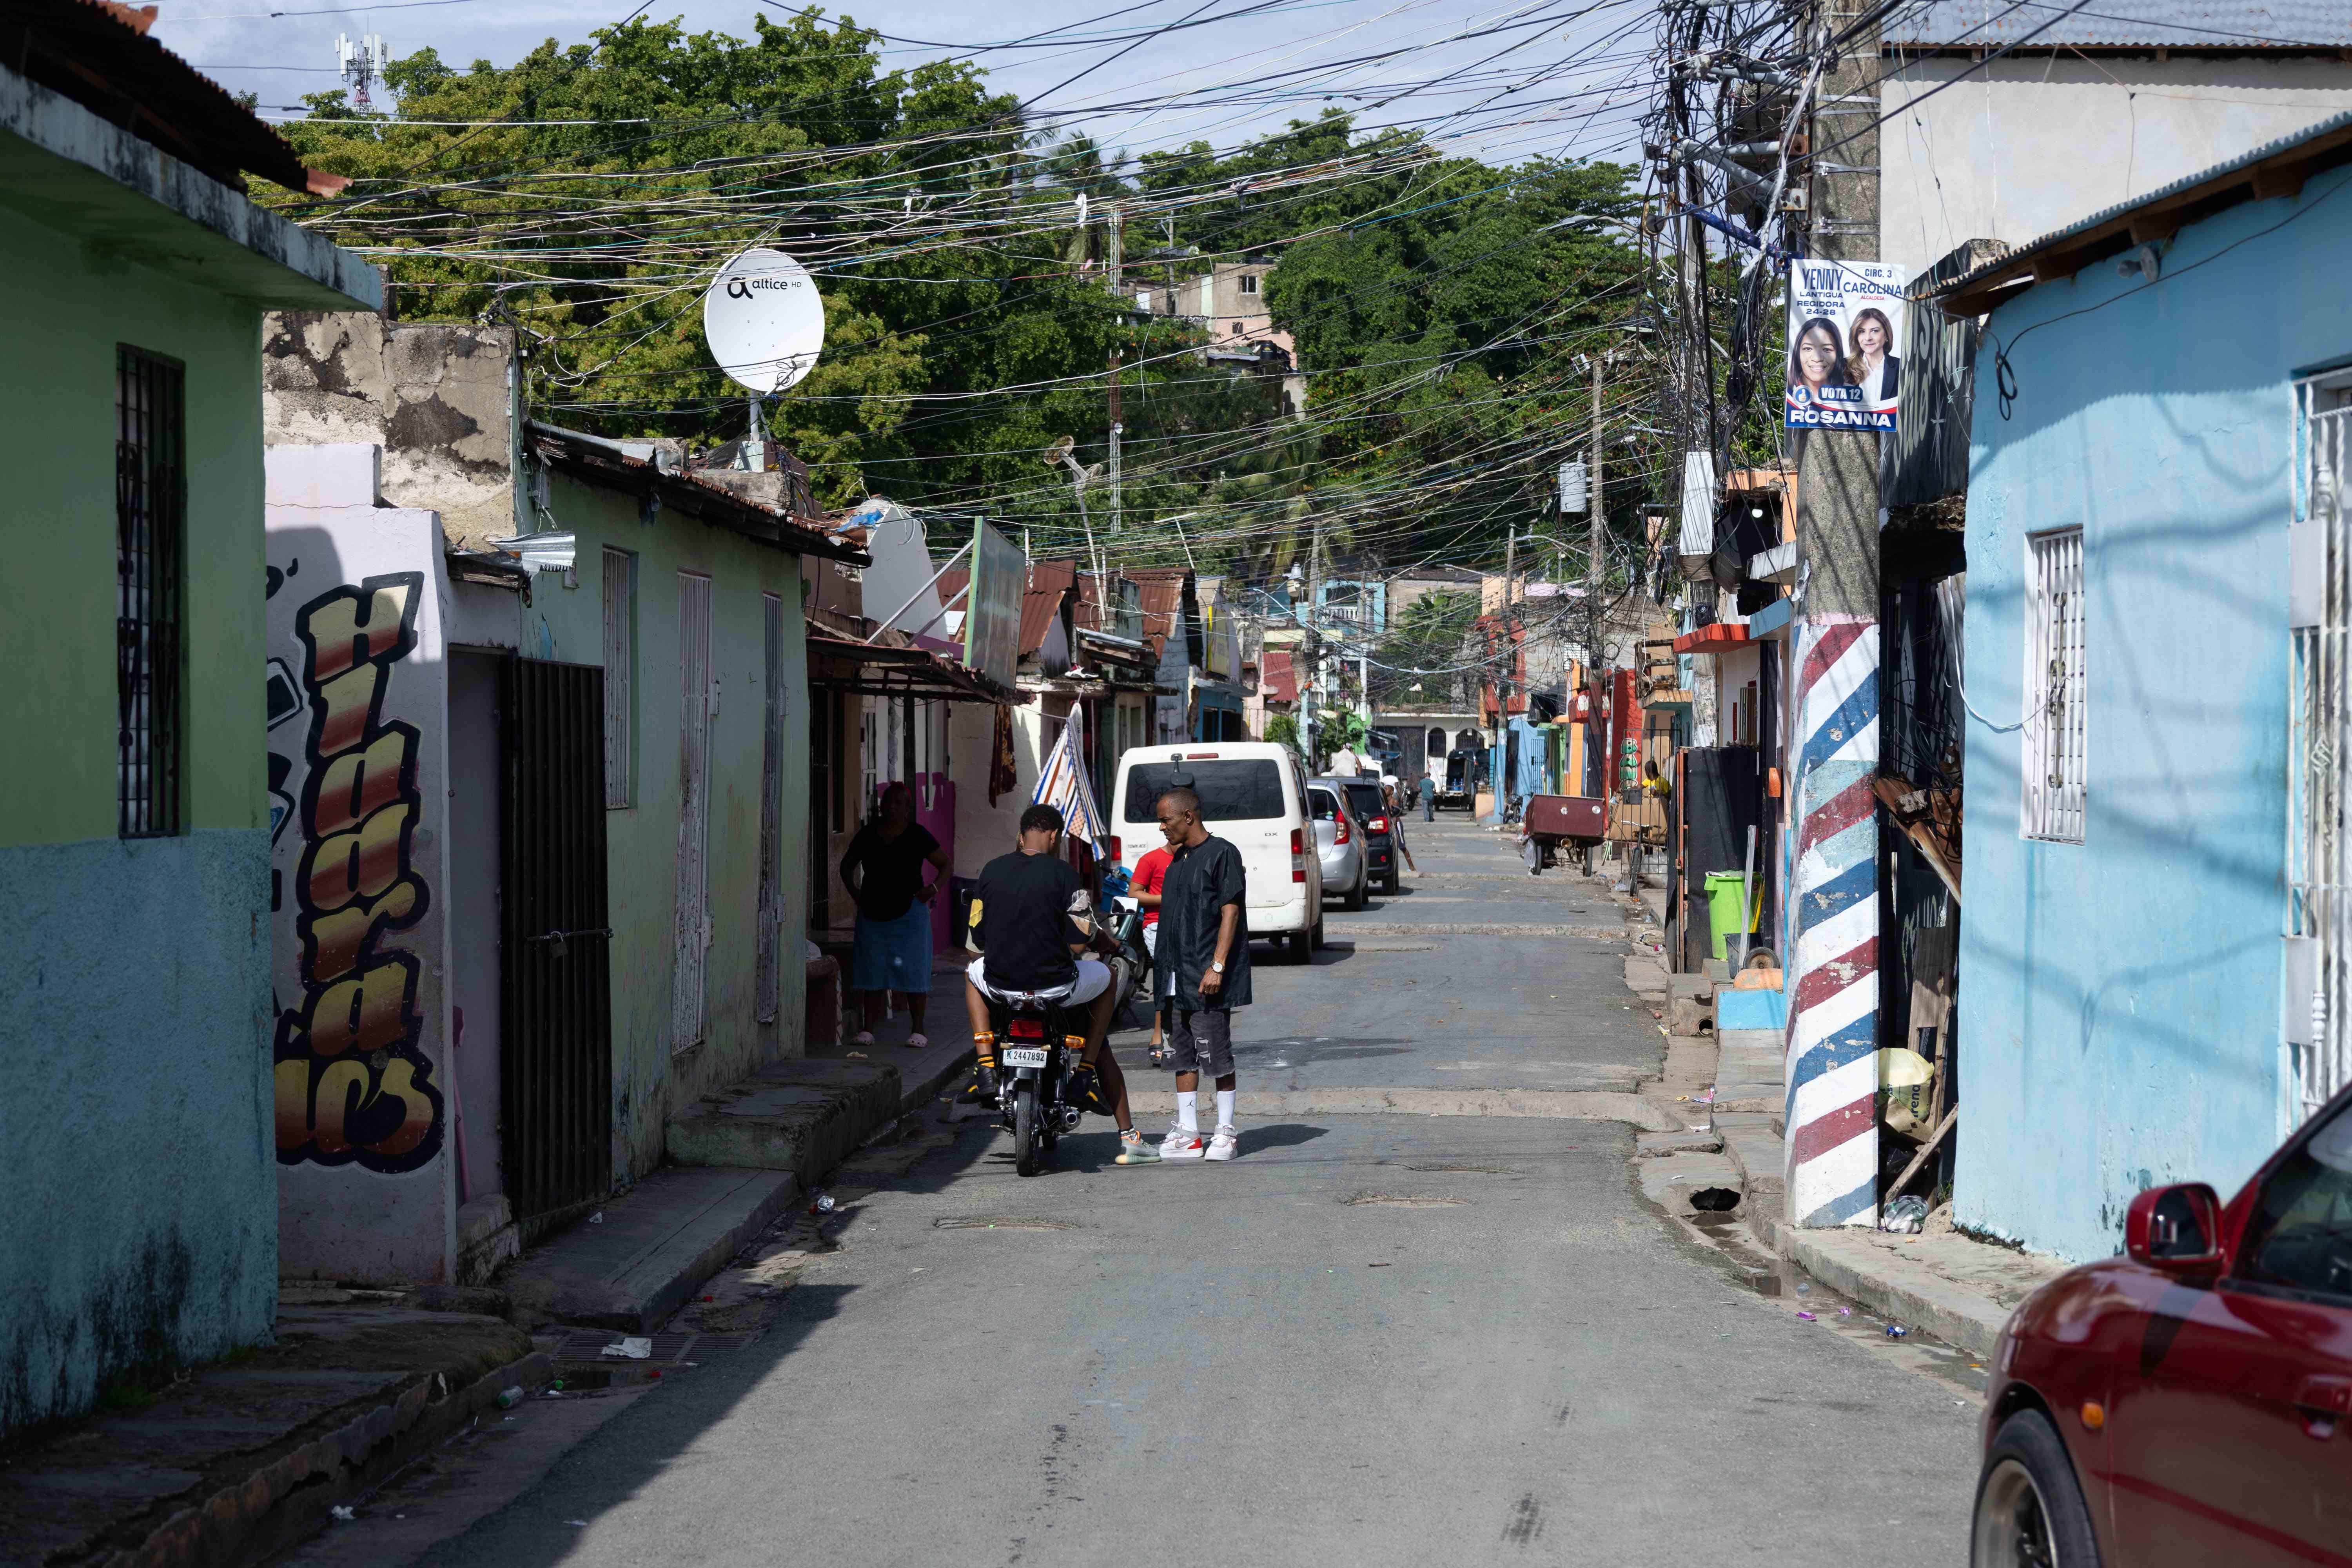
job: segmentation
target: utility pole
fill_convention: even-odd
[[[1323,762],[1319,738],[1324,696],[1324,675],[1318,620],[1321,563],[1322,520],[1319,510],[1313,516],[1307,584],[1306,615],[1308,683],[1307,766],[1310,773],[1319,773]]]
[[[1787,1217],[1801,1226],[1874,1226],[1877,1215],[1878,1142],[1874,1120],[1849,1113],[1874,1092],[1880,980],[1876,953],[1879,857],[1876,815],[1866,804],[1878,761],[1879,666],[1879,436],[1874,431],[1808,429],[1800,432],[1797,536],[1801,585],[1788,665],[1795,717],[1788,740],[1791,824],[1799,837],[1787,902],[1790,965],[1786,1077],[1791,1086]],[[1874,27],[1845,41],[1806,111],[1811,121],[1812,258],[1842,261],[1875,260],[1879,226]],[[1815,52],[1871,9],[1868,0],[1820,0],[1808,39]],[[1869,923],[1855,930],[1847,911],[1869,911]],[[1860,821],[1852,821],[1854,799],[1864,802]]]
[[[1502,823],[1507,803],[1511,754],[1509,703],[1517,648],[1514,634],[1517,618],[1516,597],[1516,549],[1518,539],[1517,523],[1507,524],[1503,616],[1503,647],[1496,675],[1497,704],[1497,741],[1492,785],[1495,796],[1496,822]]]
[[[1122,356],[1120,351],[1114,349],[1109,356],[1108,395],[1109,433],[1108,452],[1108,478],[1111,495],[1110,532],[1117,536],[1123,529],[1122,510],[1123,500],[1121,459],[1122,416],[1120,367]]]
[[[1604,580],[1604,494],[1602,405],[1605,353],[1597,351],[1592,357],[1590,473],[1588,490],[1589,557],[1586,577],[1587,626],[1585,658],[1589,741],[1594,733],[1607,734],[1607,726],[1601,721],[1603,703],[1600,672],[1601,606]],[[1598,794],[1609,795],[1609,758],[1601,757]],[[1596,782],[1589,778],[1580,783],[1589,786]]]

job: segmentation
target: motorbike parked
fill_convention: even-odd
[[[1085,1052],[1085,1010],[1038,997],[1009,1001],[993,997],[989,1000],[991,1026],[998,1039],[999,1105],[1003,1126],[1013,1134],[1016,1172],[1023,1178],[1035,1175],[1061,1136],[1076,1130],[1083,1110],[1071,1079]]]

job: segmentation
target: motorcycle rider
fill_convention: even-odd
[[[1065,1006],[1087,1005],[1088,1018],[1085,1047],[1070,1084],[1074,1102],[1112,1116],[1120,1132],[1119,1164],[1151,1163],[1158,1154],[1133,1128],[1123,1074],[1104,1043],[1116,1001],[1108,965],[1084,955],[1098,939],[1092,900],[1075,869],[1058,857],[1065,822],[1056,807],[1041,803],[1030,805],[1020,819],[1019,850],[991,861],[981,873],[971,907],[971,932],[982,953],[967,968],[967,1008],[978,1064],[975,1097],[991,1102],[999,1095],[995,1037],[990,1026],[989,1001],[1020,994],[1059,992]]]

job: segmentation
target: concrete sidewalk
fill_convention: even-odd
[[[886,1020],[875,1044],[863,1047],[821,1040],[811,1056],[771,1063],[720,1092],[678,1110],[666,1128],[667,1165],[606,1203],[591,1221],[576,1224],[510,1265],[498,1281],[526,1317],[636,1332],[655,1330],[733,1256],[858,1149],[961,1080],[973,1058],[963,1003],[963,953],[940,955],[928,1012],[929,1045],[917,1051],[904,1047],[908,1023],[902,1014]]]
[[[168,1568],[260,1562],[330,1522],[332,1513],[478,1417],[494,1415],[502,1390],[539,1388],[551,1374],[551,1363],[522,1331],[499,1318],[352,1300],[352,1293],[324,1289],[309,1294],[342,1303],[282,1308],[273,1344],[188,1372],[161,1390],[121,1395],[116,1405],[12,1453],[0,1471],[0,1558],[10,1563],[86,1563]]]

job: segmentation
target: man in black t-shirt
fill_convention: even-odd
[[[1058,809],[1042,803],[1030,805],[1020,819],[1020,849],[987,863],[974,889],[971,922],[982,953],[968,968],[967,1005],[979,1068],[977,1092],[985,1100],[997,1093],[995,1047],[987,998],[1052,993],[1065,1005],[1090,1005],[1083,1062],[1086,1069],[1101,1077],[1101,1100],[1110,1107],[1123,1140],[1119,1163],[1149,1163],[1156,1155],[1133,1131],[1123,1079],[1115,1058],[1102,1047],[1115,1005],[1108,965],[1082,955],[1095,936],[1093,900],[1075,869],[1058,857],[1064,821]]]

